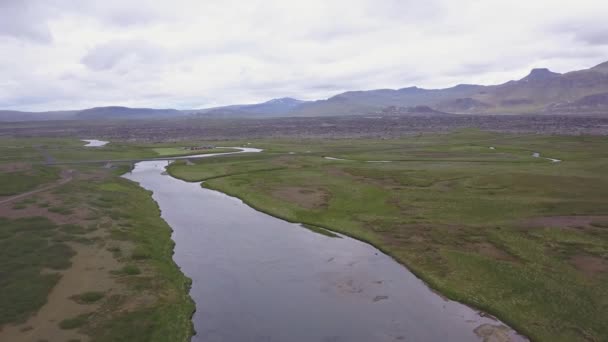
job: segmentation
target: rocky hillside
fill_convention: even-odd
[[[306,103],[293,110],[292,114],[305,116],[351,114],[362,114],[380,111],[388,106],[404,107],[427,106],[442,112],[474,114],[555,113],[565,112],[571,114],[588,114],[602,112],[608,115],[608,111],[604,111],[600,105],[591,106],[582,104],[591,100],[586,97],[590,96],[597,101],[601,94],[608,92],[608,61],[593,68],[561,74],[542,68],[533,70],[524,78],[492,86],[470,85],[461,85],[444,89],[425,89],[414,87],[395,90],[388,89],[365,91],[346,92],[324,100]]]

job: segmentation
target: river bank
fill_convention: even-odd
[[[525,340],[499,322],[458,303],[441,298],[395,261],[369,245],[346,237],[334,238],[319,234],[252,209],[239,200],[163,174],[168,162],[149,161],[138,163],[128,178],[151,190],[162,211],[162,216],[173,228],[173,238],[176,242],[174,259],[186,274],[193,279],[191,295],[200,306],[193,319],[197,333],[193,340],[242,340],[257,336],[268,341],[322,341],[328,338],[349,341],[389,341],[402,338],[418,340],[453,340],[466,341],[484,337],[507,341]]]
[[[606,336],[600,317],[605,313],[597,301],[605,297],[602,282],[608,269],[599,252],[608,246],[604,230],[608,217],[602,211],[603,193],[608,186],[602,167],[600,140],[591,138],[502,136],[486,133],[475,135],[466,134],[385,141],[367,140],[361,143],[332,141],[282,141],[255,143],[269,152],[259,155],[216,158],[187,166],[181,163],[172,164],[168,171],[174,176],[192,181],[206,181],[204,186],[239,198],[259,210],[292,222],[301,222],[343,233],[371,243],[404,264],[442,294],[495,315],[536,341],[578,341],[590,336]],[[529,145],[561,159],[577,163],[550,163],[530,157]],[[409,160],[401,163],[349,163],[324,159],[327,155],[356,160]],[[571,193],[585,193],[584,197],[572,198]],[[488,140],[496,149],[488,149]],[[554,321],[562,322],[557,329]]]
[[[65,179],[51,185],[42,185],[36,190],[22,193],[10,201],[0,202],[0,246],[4,253],[0,253],[0,271],[9,281],[0,282],[0,341],[73,341],[110,342],[123,340],[134,341],[189,341],[193,333],[191,318],[194,310],[194,304],[188,294],[190,281],[172,260],[174,242],[170,238],[171,228],[162,220],[158,207],[148,192],[132,182],[120,177],[129,168],[121,166],[111,169],[73,165],[74,173],[64,169]]]

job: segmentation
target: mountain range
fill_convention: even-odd
[[[186,110],[115,107],[99,107],[82,110],[45,112],[28,112],[0,110],[0,121],[56,120],[61,119],[121,119],[166,118],[186,116],[219,117],[269,117],[292,116],[321,116],[387,114],[412,115],[469,114],[565,114],[608,115],[608,61],[591,68],[560,74],[544,68],[534,69],[524,78],[497,85],[483,85],[463,84],[443,89],[426,89],[415,87],[396,89],[381,89],[365,91],[348,91],[323,100],[311,101],[303,101],[286,97],[255,104],[234,105],[196,110]]]
[[[34,121],[57,120],[94,120],[117,119],[142,119],[165,118],[184,116],[189,115],[186,112],[174,109],[131,108],[118,106],[109,106],[107,107],[98,107],[81,110],[51,111],[43,112],[30,112],[7,110],[0,110],[0,121]]]
[[[239,105],[235,105],[212,108],[197,111],[193,111],[196,113],[211,116],[223,116],[227,115],[240,116],[280,116],[291,112],[308,102],[287,97],[283,98],[280,98],[257,104]]]

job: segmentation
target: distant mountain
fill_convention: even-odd
[[[375,112],[389,106],[404,107],[427,106],[433,106],[444,101],[450,100],[463,97],[468,97],[482,90],[484,86],[470,85],[466,85],[462,84],[451,88],[436,90],[431,90],[415,87],[402,88],[397,90],[385,89],[366,91],[352,91],[336,95],[326,100],[315,101],[303,105],[293,111],[293,115],[311,116],[324,115],[359,114],[363,114],[371,112]]]
[[[523,82],[532,82],[552,79],[560,76],[562,74],[553,72],[546,68],[536,68],[531,71],[529,75],[520,80]]]
[[[161,118],[178,117],[188,115],[188,113],[173,109],[162,109],[134,108],[115,106],[99,107],[81,110],[38,112],[31,112],[4,110],[0,110],[0,122],[34,121],[59,120],[75,120],[79,119],[94,120],[117,119],[148,119]]]
[[[259,104],[237,105],[233,105],[229,106],[212,108],[200,111],[203,114],[211,116],[228,116],[237,117],[242,116],[246,117],[255,116],[280,116],[289,113],[293,111],[306,102],[292,98],[286,97],[282,98],[274,99]]]
[[[186,115],[182,112],[174,109],[160,109],[138,108],[134,108],[115,106],[108,107],[98,107],[82,110],[75,113],[75,118],[80,119],[131,119],[154,118],[176,117]]]
[[[580,113],[593,114],[604,114],[608,113],[608,91],[607,93],[603,93],[586,96],[572,102],[561,102],[552,104],[546,108],[546,111],[551,113],[566,114],[576,114]]]
[[[600,64],[590,69],[597,72],[608,73],[608,61],[605,62]]]
[[[531,113],[608,115],[608,61],[591,68],[560,74],[545,68],[534,69],[525,77],[498,85],[485,86],[481,85],[463,84],[443,89],[426,89],[415,87],[344,92],[324,100],[310,101],[303,101],[287,97],[256,104],[235,105],[195,110],[156,109],[119,107],[100,107],[76,111],[41,112],[0,111],[0,121],[58,120],[65,119],[134,119],[167,118],[195,115],[209,117],[268,117],[291,116],[325,116],[383,114],[415,115],[476,114],[524,114]]]
[[[283,98],[273,99],[263,103],[244,107],[244,110],[254,113],[267,113],[271,114],[293,110],[306,102],[306,101],[299,100],[292,98],[287,97]]]
[[[300,101],[288,98],[273,100],[259,104],[221,107],[204,110],[202,115],[237,116],[249,117],[254,116],[316,116],[359,115],[379,113],[388,108],[397,108],[404,114],[403,108],[413,108],[419,106],[425,106],[442,113],[473,114],[520,114],[533,113],[608,114],[603,106],[582,105],[583,98],[593,95],[608,93],[608,61],[592,68],[563,74],[553,72],[545,68],[536,68],[523,78],[498,85],[485,86],[481,85],[463,84],[443,89],[426,89],[415,87],[396,89],[381,89],[365,91],[351,91],[335,95],[325,100],[309,101]]]
[[[474,98],[478,100],[495,106],[493,112],[535,113],[544,112],[553,112],[553,108],[560,104],[573,102],[590,95],[608,92],[608,70],[600,67],[560,74],[552,73],[545,69],[535,69],[529,75],[518,81],[512,81],[501,85],[489,87],[484,94],[477,94]]]
[[[7,122],[30,121],[38,121],[59,120],[63,120],[73,118],[76,111],[58,111],[36,112],[29,112],[9,110],[0,110],[0,122]]]
[[[460,98],[452,99],[440,102],[435,106],[438,110],[447,111],[458,113],[473,112],[482,112],[491,110],[494,106],[478,100],[474,99],[470,97]]]
[[[428,106],[442,112],[472,114],[553,113],[560,108],[559,104],[574,102],[586,96],[608,92],[608,61],[592,68],[563,74],[556,73],[544,68],[534,69],[528,75],[521,79],[494,86],[468,85],[464,84],[444,89],[425,89],[414,87],[395,90],[387,89],[364,91],[353,91],[339,94],[328,99],[306,103],[293,110],[289,115],[314,116],[350,114],[363,114],[380,111],[389,106],[403,107]],[[595,106],[591,112],[588,107],[578,106],[579,110],[570,112],[580,114],[595,114],[599,111]]]

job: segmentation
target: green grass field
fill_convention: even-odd
[[[10,322],[21,322],[45,303],[47,295],[59,279],[61,275],[54,271],[42,273],[43,268],[53,270],[62,270],[70,267],[70,258],[74,255],[74,251],[67,245],[62,242],[54,242],[52,238],[58,235],[58,227],[46,218],[42,217],[33,217],[29,218],[12,220],[0,218],[0,275],[0,325]]]
[[[131,255],[122,256],[125,264],[120,270],[112,271],[119,276],[126,277],[133,291],[148,293],[159,298],[155,304],[132,311],[109,317],[101,323],[85,327],[90,332],[93,341],[187,341],[193,332],[190,318],[195,307],[188,295],[190,280],[183,275],[172,259],[174,244],[170,237],[171,230],[164,221],[160,219],[160,212],[155,202],[151,198],[149,192],[141,188],[136,184],[121,178],[115,178],[111,180],[96,184],[80,185],[84,193],[96,193],[96,197],[90,198],[91,205],[102,208],[106,215],[115,217],[114,221],[119,224],[112,228],[113,239],[132,242],[135,246]],[[142,269],[149,270],[142,278]],[[125,170],[116,170],[116,175],[121,174]],[[143,330],[133,331],[134,326]]]
[[[462,131],[449,134],[419,136],[395,140],[344,140],[258,141],[253,144],[266,150],[260,154],[228,156],[198,161],[192,167],[178,161],[168,169],[173,176],[191,181],[205,181],[205,186],[239,197],[256,208],[287,220],[331,229],[371,243],[395,257],[442,294],[494,314],[535,341],[579,341],[608,339],[608,285],[608,172],[608,140],[604,137],[521,136],[473,131]],[[531,156],[533,152],[563,160],[560,164]],[[348,160],[326,160],[324,155]],[[388,163],[369,163],[370,160],[393,161]]]
[[[165,157],[185,155],[195,155],[204,154],[219,153],[232,152],[237,151],[236,149],[224,148],[214,148],[203,150],[189,150],[182,147],[159,147],[157,148],[152,148],[153,151],[157,153],[157,155],[161,157]]]
[[[252,146],[265,149],[264,153],[232,155],[196,160],[194,166],[178,160],[168,168],[173,176],[190,181],[205,181],[205,186],[239,197],[257,209],[321,232],[323,227],[367,241],[397,259],[442,294],[495,315],[535,341],[600,341],[608,339],[608,285],[608,141],[605,137],[514,135],[467,130],[446,134],[422,135],[390,140],[251,140]],[[142,341],[187,340],[192,332],[190,317],[194,307],[186,291],[190,284],[172,261],[173,241],[149,192],[118,176],[128,170],[127,165],[109,171],[100,165],[73,165],[68,166],[78,172],[75,180],[51,191],[53,200],[36,196],[9,204],[12,211],[45,210],[61,220],[73,218],[85,208],[88,212],[80,224],[58,224],[43,216],[17,219],[0,218],[0,324],[22,322],[42,306],[59,279],[56,270],[69,269],[73,253],[70,246],[105,249],[119,261],[121,266],[102,271],[126,286],[126,293],[109,295],[99,291],[78,291],[65,300],[87,307],[87,311],[74,317],[55,317],[57,326],[68,331],[83,331],[94,341]],[[0,139],[0,197],[20,193],[56,182],[63,166],[46,167],[42,148],[58,161],[155,158],[185,151],[180,147],[202,143],[188,142],[158,144],[114,142],[101,148],[87,148],[77,139],[40,139]],[[121,309],[133,297],[150,295],[154,300],[126,311]],[[535,152],[564,161],[558,164],[531,155]],[[223,146],[240,146],[245,142],[217,143]],[[100,311],[91,310],[91,305],[99,305]]]
[[[28,324],[28,318],[48,304],[60,307],[51,310],[53,317],[43,318],[61,331],[75,331],[89,336],[91,341],[188,341],[193,333],[191,320],[194,304],[188,294],[190,280],[184,276],[172,260],[173,242],[170,237],[171,229],[160,217],[160,213],[149,192],[120,176],[129,170],[129,165],[119,165],[114,169],[104,169],[101,164],[45,166],[41,146],[55,159],[73,161],[112,158],[133,158],[158,157],[151,146],[112,144],[105,148],[87,149],[76,139],[0,139],[0,196],[19,194],[56,183],[61,170],[74,169],[74,179],[66,184],[2,205],[0,215],[0,341],[5,327]],[[80,282],[64,285],[63,291],[74,285],[75,293],[49,303],[49,295],[53,289],[59,287],[65,275],[59,272],[70,272],[74,260],[80,253],[96,255],[105,251],[121,266],[113,269],[102,267],[88,267],[85,284],[107,283],[105,290],[78,290]],[[63,317],[63,310],[57,300],[84,308],[85,312],[74,317]],[[19,327],[16,334],[27,334],[40,328],[35,325]],[[95,265],[104,262],[94,258],[90,260],[80,259],[80,263]],[[9,215],[31,215],[24,218],[3,217],[3,213]],[[62,335],[41,336],[53,341]],[[8,335],[7,340],[14,340],[15,335]]]
[[[216,148],[205,150],[188,150],[183,147],[191,146],[208,145],[199,141],[185,141],[169,143],[129,143],[117,141],[113,141],[103,147],[86,147],[84,142],[77,139],[64,138],[60,139],[41,138],[15,139],[0,138],[0,166],[18,161],[37,165],[45,163],[44,151],[53,157],[54,161],[59,163],[64,162],[107,160],[123,160],[178,156],[238,151],[236,149],[226,148]],[[2,183],[0,183],[0,189],[2,189]]]
[[[0,179],[0,196],[7,196],[19,194],[28,191],[33,190],[39,186],[50,183],[58,179],[59,175],[58,169],[54,168],[40,166],[36,166],[23,171],[7,172],[2,173]]]

